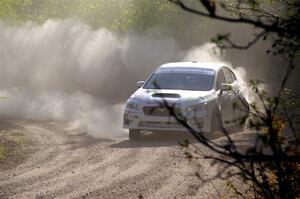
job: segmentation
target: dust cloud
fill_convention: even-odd
[[[125,102],[128,97],[135,89],[135,81],[145,79],[159,65],[167,62],[199,60],[204,61],[220,61],[224,58],[214,45],[209,43],[194,47],[189,50],[181,50],[175,41],[171,39],[154,39],[130,33],[122,36],[104,29],[94,30],[89,26],[79,21],[71,19],[63,20],[49,20],[40,25],[30,22],[17,26],[0,23],[0,96],[5,96],[7,100],[1,100],[0,107],[0,119],[23,119],[43,121],[62,121],[67,123],[68,128],[79,128],[96,137],[111,138],[124,134],[125,130],[122,130],[122,114]]]

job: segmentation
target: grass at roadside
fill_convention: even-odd
[[[0,133],[0,171],[9,169],[14,168],[16,167],[27,159],[33,150],[31,146],[32,146],[32,142],[24,133],[20,132],[15,132],[14,131],[10,132]]]

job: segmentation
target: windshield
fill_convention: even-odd
[[[152,74],[152,75],[146,83],[144,87],[146,89],[162,89],[181,90],[185,90],[206,91],[211,90],[213,82],[214,76],[214,71],[209,69],[195,69],[191,70],[183,69],[181,70],[161,69]]]

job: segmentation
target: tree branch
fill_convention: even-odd
[[[225,41],[229,43],[231,45],[227,46],[222,46],[222,48],[233,49],[231,48],[238,49],[248,49],[252,46],[257,42],[258,42],[260,38],[264,36],[266,33],[266,31],[263,31],[261,32],[257,35],[256,35],[254,39],[248,42],[247,44],[243,45],[239,45],[235,43],[231,40],[229,38],[225,38]]]
[[[188,6],[180,0],[169,0],[170,2],[175,4],[182,8],[182,9],[194,14],[202,16],[209,18],[216,19],[227,22],[236,23],[241,23],[253,25],[256,27],[258,27],[264,29],[269,32],[282,32],[282,31],[279,27],[272,24],[273,25],[269,25],[264,23],[260,21],[253,20],[248,18],[244,18],[240,16],[239,18],[233,18],[217,15],[212,15],[201,11],[190,7]]]

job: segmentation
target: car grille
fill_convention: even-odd
[[[167,107],[156,107],[150,106],[152,107],[148,106],[150,107],[143,107],[143,111],[145,115],[152,116],[170,116],[172,115],[170,111]],[[180,115],[181,112],[179,108],[173,108],[173,110],[176,115]]]
[[[183,125],[177,122],[169,122],[153,121],[142,121],[138,123],[140,127],[157,128],[183,128]]]
[[[164,98],[180,98],[180,95],[179,94],[167,93],[155,93],[151,96],[153,97]]]

